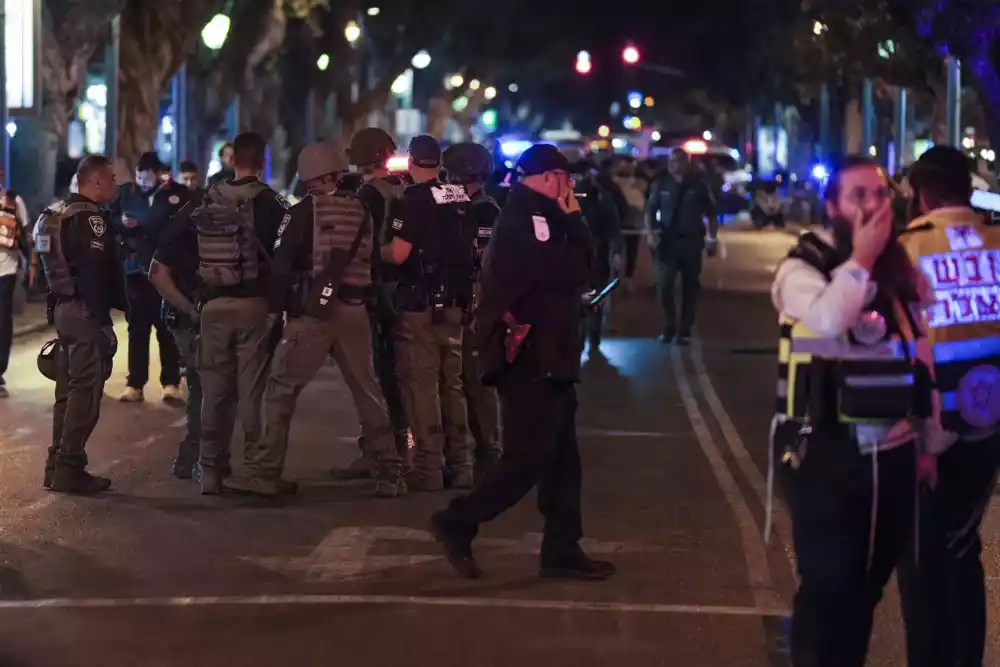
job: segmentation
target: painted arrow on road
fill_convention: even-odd
[[[435,541],[429,532],[405,527],[390,527],[366,526],[362,527],[343,527],[335,529],[306,557],[247,557],[243,560],[273,571],[318,583],[356,580],[381,572],[443,560],[442,555],[426,553],[395,555],[371,555],[370,551],[379,541],[404,542],[426,545]],[[543,535],[529,532],[519,539],[481,538],[476,540],[477,550],[488,549],[493,555],[539,555]],[[596,555],[646,553],[662,551],[661,547],[622,542],[605,542],[584,537],[580,544],[585,552]]]

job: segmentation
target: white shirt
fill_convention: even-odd
[[[16,274],[20,267],[23,249],[8,248],[0,247],[0,277],[3,277]],[[15,199],[16,217],[20,225],[27,231],[27,211],[26,206],[22,198],[18,195]],[[0,197],[5,195],[4,191],[0,187]]]

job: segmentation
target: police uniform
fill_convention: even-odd
[[[142,400],[141,391],[148,381],[150,332],[155,329],[161,362],[160,383],[167,391],[164,396],[171,401],[177,401],[176,389],[180,382],[180,363],[179,352],[172,336],[162,321],[159,295],[148,279],[148,269],[160,235],[166,227],[170,217],[187,203],[191,193],[182,185],[171,181],[166,183],[156,182],[145,188],[133,182],[120,185],[113,205],[111,219],[124,250],[124,269],[129,300],[128,329],[129,336],[127,389],[122,399],[130,402]],[[153,171],[158,174],[163,168],[154,152],[142,154],[137,166],[137,172]],[[123,224],[126,217],[138,220],[138,226],[128,228]]]
[[[496,224],[485,262],[477,321],[484,381],[497,385],[501,407],[503,451],[500,463],[466,497],[458,498],[432,519],[435,532],[450,562],[466,576],[478,576],[470,545],[481,523],[490,521],[522,499],[533,487],[538,486],[538,506],[545,520],[541,554],[542,576],[603,579],[615,572],[612,564],[589,560],[577,544],[582,536],[581,505],[581,465],[575,429],[577,403],[575,383],[579,380],[583,310],[581,295],[587,291],[592,261],[592,245],[587,227],[580,213],[566,214],[556,201],[522,184],[515,187]],[[526,176],[569,171],[569,161],[553,146],[539,145],[524,152],[518,166]],[[530,324],[531,328],[520,347],[510,355],[508,341],[515,339],[515,332]]]
[[[202,308],[198,365],[203,392],[201,465],[203,494],[219,493],[221,479],[229,474],[230,441],[238,408],[246,445],[251,448],[260,434],[260,406],[271,356],[275,322],[268,319],[268,266],[280,225],[287,224],[288,204],[283,198],[255,177],[246,177],[230,181],[224,181],[211,188],[203,204],[191,214],[197,237]]]
[[[399,213],[393,220],[388,234],[412,245],[412,250],[399,272],[398,305],[400,310],[396,333],[397,364],[407,413],[415,443],[409,485],[413,490],[434,491],[443,488],[442,463],[448,464],[455,487],[472,486],[472,454],[468,439],[467,405],[462,388],[462,347],[463,327],[473,305],[473,280],[475,268],[474,238],[478,228],[470,201],[463,186],[443,184],[434,179],[408,187],[400,204]],[[422,135],[410,144],[410,159],[418,166],[430,168],[440,164],[442,151],[434,139]],[[452,445],[446,452],[445,441]]]
[[[591,234],[594,247],[595,258],[590,285],[593,290],[601,291],[613,277],[612,259],[616,256],[620,256],[623,251],[620,216],[612,194],[591,172],[592,167],[588,163],[584,162],[577,165],[577,171],[583,175],[576,183],[575,192]],[[600,346],[607,313],[606,306],[592,310],[587,314],[587,335],[593,350]]]
[[[907,633],[910,667],[946,665],[982,665],[987,623],[979,526],[993,494],[1000,462],[1000,227],[985,224],[983,215],[967,207],[940,208],[915,220],[900,239],[915,265],[921,269],[931,283],[934,301],[927,310],[928,337],[933,349],[936,387],[940,394],[940,422],[946,434],[939,452],[937,485],[920,497],[919,551],[908,550],[899,566],[898,577]],[[964,168],[964,155],[958,155],[956,168]]]
[[[373,240],[370,214],[354,193],[339,190],[325,195],[309,195],[292,209],[289,224],[283,225],[276,243],[269,299],[271,312],[277,314],[287,307],[289,318],[273,362],[267,383],[263,411],[264,433],[259,443],[248,443],[246,451],[247,478],[228,480],[227,487],[263,495],[275,495],[294,492],[293,483],[280,480],[288,445],[289,430],[298,395],[311,382],[332,352],[354,400],[365,442],[365,450],[373,462],[377,495],[390,498],[406,493],[400,477],[400,463],[385,402],[374,371],[368,305],[373,298],[371,260]],[[299,175],[305,181],[344,172],[349,168],[340,148],[327,144],[316,144],[304,149],[299,158]]]
[[[94,202],[75,193],[67,201],[57,203],[42,213],[34,229],[34,240],[50,289],[50,297],[54,302],[54,321],[60,339],[53,419],[53,437],[45,468],[45,485],[55,491],[75,493],[92,493],[110,488],[110,480],[92,476],[85,471],[88,462],[85,446],[98,421],[105,380],[110,376],[112,360],[117,347],[110,310],[125,308],[124,282],[108,217]]]
[[[24,223],[26,214],[23,202],[17,194],[0,188],[0,397],[7,395],[4,378],[8,365],[13,334],[14,296],[26,258],[25,253],[31,247],[26,242]]]
[[[679,181],[668,173],[652,184],[645,212],[646,229],[655,241],[654,262],[659,300],[664,314],[663,342],[669,342],[676,337],[679,343],[686,342],[695,323],[696,308],[701,286],[702,254],[706,247],[706,229],[704,219],[708,217],[709,248],[713,250],[718,225],[713,198],[707,185],[699,179],[687,176]],[[681,310],[678,324],[674,293],[678,274],[681,281]]]
[[[907,293],[874,282],[868,272],[835,248],[831,234],[805,234],[777,271],[771,297],[780,315],[779,373],[771,455],[785,489],[791,514],[800,583],[794,600],[791,649],[794,664],[840,667],[863,667],[876,605],[909,536],[913,523],[915,472],[915,435],[908,422],[925,423],[930,414],[931,384],[926,366],[919,360],[923,342],[915,286]]]
[[[483,475],[499,461],[501,453],[499,426],[499,406],[497,394],[493,387],[484,385],[480,376],[479,351],[476,344],[476,334],[473,322],[469,321],[463,330],[462,351],[463,389],[467,404],[469,429],[475,445],[475,476],[479,477]],[[465,185],[467,192],[471,189],[470,197],[477,225],[476,244],[477,267],[476,274],[477,284],[481,273],[482,260],[492,234],[493,227],[500,213],[500,207],[494,199],[486,194],[483,185],[492,172],[492,155],[485,147],[471,142],[452,145],[444,152],[443,159],[449,182]],[[446,442],[446,452],[452,448],[451,442]]]
[[[200,322],[187,313],[181,312],[164,299],[162,303],[162,319],[174,338],[186,369],[185,379],[187,390],[185,435],[178,448],[178,452],[172,467],[172,474],[179,479],[189,479],[198,475],[196,467],[199,458],[201,438],[201,414],[203,397],[200,374],[198,368],[199,330]],[[195,305],[199,303],[198,288],[198,250],[197,237],[190,215],[196,203],[191,202],[186,209],[172,219],[163,234],[154,256],[155,261],[170,270],[174,282],[185,297]]]

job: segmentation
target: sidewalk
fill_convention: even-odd
[[[25,306],[24,312],[14,317],[14,330],[13,334],[15,338],[29,335],[43,331],[49,328],[46,313],[46,306],[45,302],[28,302]]]

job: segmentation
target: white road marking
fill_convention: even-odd
[[[581,611],[660,614],[687,614],[764,617],[788,615],[788,609],[753,607],[588,601],[570,600],[542,600],[478,597],[450,597],[379,595],[294,594],[289,595],[233,596],[213,596],[128,598],[53,598],[29,600],[0,600],[0,610],[161,607],[232,606],[367,605],[393,605],[439,607],[494,608],[537,610]]]
[[[138,449],[147,449],[156,441],[162,436],[158,433],[146,437],[136,443],[135,447]]]
[[[617,430],[595,429],[585,429],[577,429],[577,436],[593,436],[598,437],[603,436],[608,437],[631,438],[649,438],[672,437],[677,437],[683,434],[676,432],[655,432],[633,431]]]
[[[762,506],[766,507],[767,495],[766,480],[750,456],[745,444],[713,386],[703,358],[701,341],[696,337],[692,341],[691,354],[696,376],[704,397],[719,426],[725,440],[742,473],[755,491]],[[783,506],[775,502],[773,512],[775,529],[784,546],[794,577],[796,573],[796,567],[792,536],[791,521]]]
[[[378,556],[368,554],[379,541],[392,541],[431,544],[434,540],[429,532],[413,528],[389,526],[354,526],[336,528],[327,535],[307,557],[245,557],[243,560],[280,573],[298,577],[311,582],[325,582],[350,580],[393,569],[410,567],[444,559],[438,552]],[[518,539],[481,538],[476,541],[477,547],[491,550],[494,555],[536,555],[541,552],[542,534],[528,533]],[[618,542],[606,542],[584,537],[580,546],[590,554],[617,554],[657,552],[664,550],[657,546]]]
[[[672,366],[684,406],[694,430],[697,440],[711,467],[713,473],[734,515],[740,531],[750,587],[756,607],[762,609],[777,609],[781,603],[772,583],[765,545],[747,502],[714,441],[699,407],[681,357],[680,348],[674,347],[671,354]]]
[[[168,426],[171,428],[177,428],[186,427],[187,423],[187,419],[186,416],[178,419],[173,422]]]

